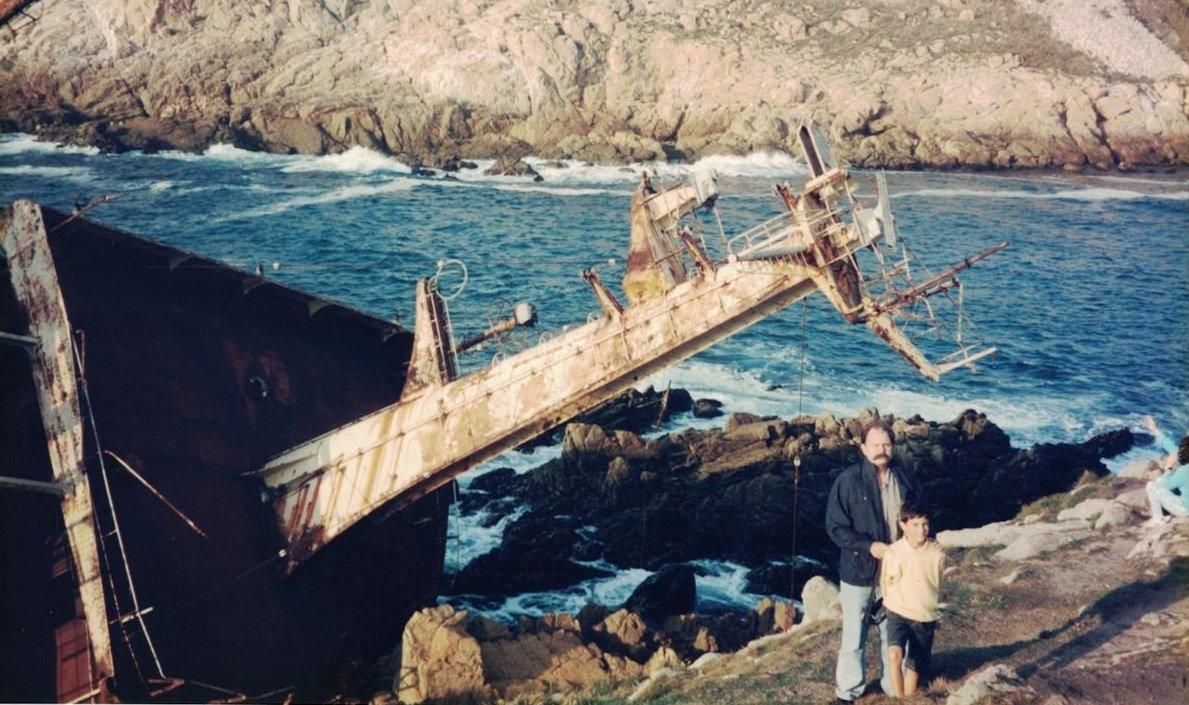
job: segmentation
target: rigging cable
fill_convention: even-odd
[[[796,586],[795,581],[797,557],[797,529],[799,522],[798,504],[800,481],[801,451],[799,449],[793,460],[793,477],[794,487],[793,502],[792,555],[790,563],[790,596],[792,600],[796,601]],[[807,315],[808,297],[804,297],[802,301],[802,339],[801,352],[798,370],[798,418],[803,414],[803,394],[808,341]]]
[[[71,348],[80,371],[79,375],[81,399],[85,403],[92,433],[97,448],[101,476],[112,522],[113,532],[116,538],[128,585],[134,616],[140,626],[151,655],[159,677],[164,677],[162,666],[150,634],[144,621],[128,561],[111,490],[98,432],[93,413],[86,377],[81,372],[82,367],[81,360],[76,346],[72,344]],[[122,624],[125,616],[117,613],[117,618]],[[113,601],[115,596],[113,591]]]

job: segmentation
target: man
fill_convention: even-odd
[[[893,436],[890,426],[877,419],[865,424],[860,435],[860,447],[864,460],[843,470],[836,479],[830,491],[826,513],[826,530],[831,540],[840,547],[840,598],[843,614],[842,635],[836,670],[836,702],[853,702],[863,693],[865,685],[865,665],[864,653],[868,629],[871,623],[870,607],[876,592],[879,564],[890,544],[900,537],[899,515],[903,501],[923,503],[925,499],[922,487],[914,475],[902,467],[893,459]],[[888,635],[886,622],[881,622],[879,628],[881,640],[882,670],[881,685],[885,693],[892,693],[887,651]]]

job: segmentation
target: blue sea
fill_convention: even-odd
[[[847,325],[822,296],[811,297],[648,381],[659,387],[672,384],[725,402],[726,410],[790,416],[803,411],[851,415],[864,408],[947,421],[968,407],[983,411],[1022,447],[1038,442],[1078,441],[1121,425],[1139,429],[1142,416],[1151,413],[1172,436],[1189,432],[1189,181],[1184,173],[1121,174],[900,172],[886,174],[897,225],[923,263],[935,271],[1006,239],[1010,248],[962,275],[964,305],[975,327],[965,332],[999,349],[973,371],[959,370],[931,384],[864,328]],[[481,169],[422,178],[391,157],[360,148],[329,156],[269,155],[217,145],[201,155],[178,153],[103,155],[90,148],[59,148],[20,134],[0,135],[0,203],[27,197],[65,210],[105,193],[113,199],[88,213],[93,219],[248,269],[263,265],[268,277],[411,326],[414,281],[435,273],[440,260],[457,259],[466,265],[466,286],[449,304],[456,336],[481,330],[513,302],[532,301],[541,315],[537,329],[469,356],[462,366],[469,371],[489,363],[491,356],[584,321],[597,304],[579,272],[594,265],[605,282],[617,288],[627,251],[627,203],[643,169],[673,180],[694,169],[714,168],[719,175],[719,210],[728,237],[781,212],[772,184],[804,181],[804,165],[784,153],[707,158],[694,165],[652,164],[623,167],[566,162],[562,167],[531,160],[545,179],[482,176]],[[586,599],[621,600],[649,573],[637,569],[560,594],[513,596],[488,612],[503,614],[578,608]],[[446,567],[455,569],[498,542],[504,523],[484,528],[481,516],[455,516]],[[703,607],[755,603],[742,590],[744,569],[728,564],[705,565],[698,589]],[[558,452],[547,447],[531,455],[512,453],[486,466],[530,469]],[[444,288],[462,284],[461,269],[451,264],[441,278]],[[874,195],[874,173],[859,171],[860,195]],[[718,241],[717,225],[702,218],[712,251]],[[1155,453],[1139,448],[1115,465]]]

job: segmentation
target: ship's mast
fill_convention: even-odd
[[[623,286],[629,305],[622,305],[593,272],[585,272],[603,313],[595,320],[471,374],[456,378],[455,350],[445,302],[432,279],[418,283],[414,352],[400,401],[285,452],[251,474],[263,483],[288,547],[289,569],[294,569],[357,522],[376,511],[398,509],[473,468],[626,390],[655,372],[704,349],[818,290],[852,323],[863,323],[931,379],[972,359],[952,360],[945,370],[934,365],[903,333],[894,320],[896,312],[937,290],[937,283],[895,301],[874,298],[859,271],[856,253],[872,247],[891,229],[885,200],[875,214],[858,208],[849,173],[836,165],[821,135],[809,125],[798,132],[810,169],[810,180],[796,193],[785,184],[776,188],[787,212],[730,239],[726,257],[714,262],[701,243],[679,225],[682,217],[714,201],[717,191],[705,179],[656,191],[646,178],[631,200],[631,247]]]

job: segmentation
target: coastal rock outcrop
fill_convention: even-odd
[[[814,575],[829,574],[837,553],[822,529],[826,495],[836,474],[860,457],[855,441],[864,421],[878,416],[893,425],[898,459],[920,477],[934,507],[934,524],[953,545],[995,545],[1005,560],[1082,537],[1097,518],[1087,505],[1077,518],[1059,523],[1071,530],[1064,534],[1048,531],[1049,524],[977,529],[979,538],[954,531],[1014,517],[1027,502],[1071,488],[1085,473],[1100,476],[1107,472],[1101,460],[1129,449],[1133,438],[1128,430],[1107,433],[1080,444],[1040,444],[1025,450],[1013,448],[1006,434],[982,414],[967,410],[949,423],[928,422],[918,417],[894,420],[871,408],[852,419],[804,416],[786,420],[733,413],[722,429],[687,430],[645,441],[631,431],[608,432],[593,424],[575,423],[565,429],[562,455],[523,475],[507,472],[474,481],[493,519],[527,506],[509,525],[500,547],[460,570],[452,594],[508,594],[524,588],[526,577],[552,572],[554,577],[530,584],[557,587],[585,580],[598,558],[615,566],[655,570],[703,559],[726,560],[752,567],[747,590],[758,594],[793,595]],[[795,521],[797,525],[797,552],[805,561],[791,578],[788,564]],[[799,481],[794,483],[794,459],[800,459]]]
[[[795,624],[795,611],[790,603],[763,600],[754,612],[738,615],[673,614],[651,626],[641,615],[624,608],[608,613],[605,608],[591,604],[576,616],[549,613],[540,617],[520,617],[514,627],[444,605],[423,609],[410,619],[403,635],[397,697],[401,703],[420,703],[432,700],[484,703],[527,694],[564,691],[611,680],[619,681],[678,669],[708,653],[738,649],[758,637],[790,630]]]
[[[104,149],[198,149],[217,141],[280,152],[333,153],[360,145],[431,166],[445,156],[517,160],[527,154],[622,163],[768,150],[795,152],[795,125],[812,116],[831,132],[840,156],[859,166],[1106,167],[1185,163],[1189,157],[1188,68],[1183,36],[1162,14],[1119,0],[1081,2],[889,3],[847,7],[832,3],[693,3],[688,0],[548,2],[544,0],[418,2],[401,1],[223,3],[204,0],[58,0],[41,4],[41,19],[0,37],[0,124],[58,140],[95,144]]]

